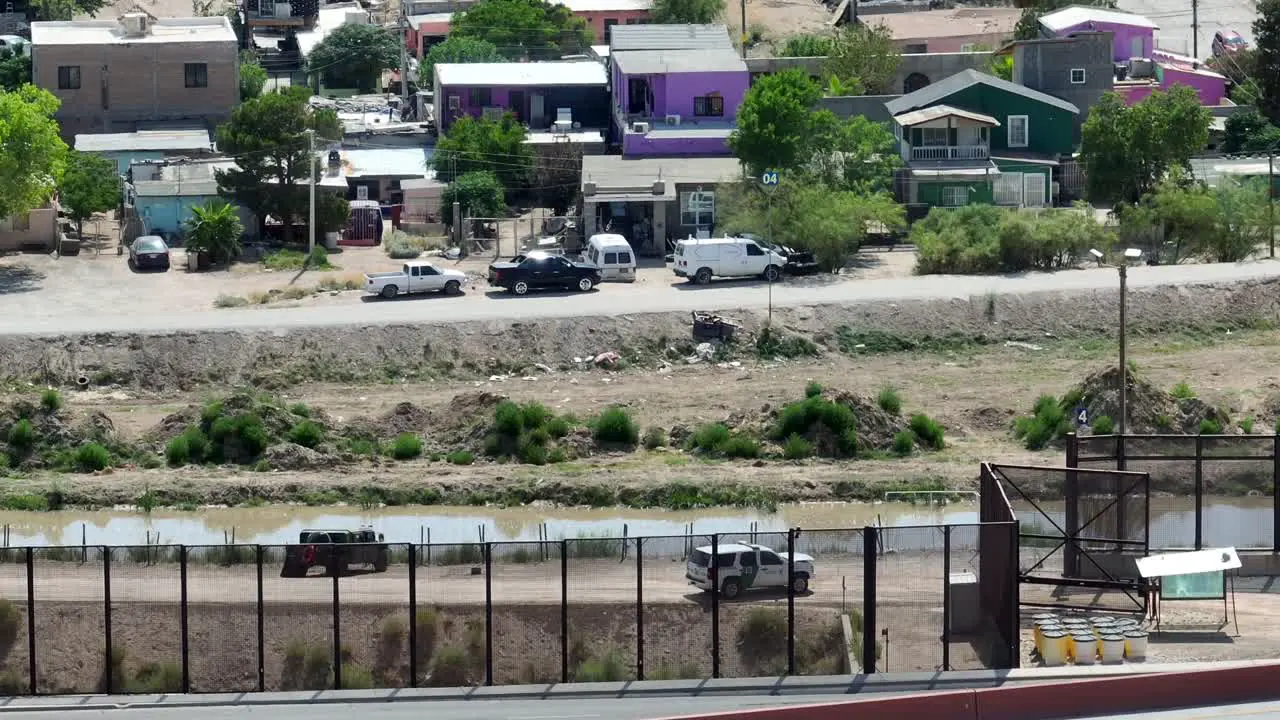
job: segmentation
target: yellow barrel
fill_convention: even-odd
[[[1143,630],[1135,628],[1124,633],[1125,643],[1125,657],[1130,660],[1141,660],[1145,659],[1147,653],[1148,633]]]
[[[1036,651],[1043,656],[1044,652],[1043,646],[1044,642],[1043,636],[1045,631],[1051,629],[1062,629],[1056,619],[1046,619],[1048,620],[1037,621],[1035,625],[1034,635]]]
[[[1115,634],[1100,635],[1100,650],[1099,655],[1100,661],[1104,664],[1119,664],[1123,662],[1125,646],[1125,639],[1123,635]]]
[[[1043,632],[1043,646],[1041,657],[1045,665],[1050,667],[1061,666],[1067,662],[1068,642],[1068,636],[1066,632],[1060,629],[1051,629]]]
[[[1097,638],[1091,634],[1077,634],[1072,637],[1073,653],[1072,651],[1073,662],[1078,665],[1091,665],[1095,663],[1097,652]]]

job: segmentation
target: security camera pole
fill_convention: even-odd
[[[769,170],[762,173],[761,182],[765,188],[768,199],[767,208],[767,240],[771,249],[774,243],[772,224],[772,209],[773,191],[777,188],[779,181],[779,175],[777,171]],[[772,313],[772,289],[773,281],[771,273],[767,278],[768,286],[768,317],[767,326],[771,327]]]

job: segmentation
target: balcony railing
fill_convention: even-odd
[[[911,160],[986,160],[989,156],[988,146],[982,145],[973,145],[971,146],[924,146],[911,148]]]

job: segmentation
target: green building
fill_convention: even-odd
[[[1056,97],[973,70],[966,70],[887,103],[905,166],[897,175],[895,186],[899,201],[911,206],[956,206],[977,203],[1022,207],[1041,207],[1053,204],[1054,173],[1061,160],[1069,158],[1074,149],[1073,130],[1078,107]]]

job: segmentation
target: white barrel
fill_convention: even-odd
[[[1125,646],[1125,639],[1123,635],[1113,634],[1100,636],[1101,646],[1100,659],[1103,664],[1119,664],[1123,662]]]
[[[1036,651],[1043,656],[1044,652],[1043,645],[1044,642],[1043,633],[1049,630],[1062,630],[1056,619],[1047,619],[1049,620],[1037,621],[1035,625],[1034,638]]]
[[[1091,665],[1095,663],[1097,652],[1097,638],[1091,634],[1078,634],[1072,637],[1073,654],[1073,660],[1076,665]]]
[[[1089,618],[1090,624],[1094,626],[1103,625],[1109,625],[1114,623],[1114,618],[1110,616],[1096,616]]]
[[[1146,631],[1139,629],[1134,629],[1125,633],[1125,657],[1131,660],[1140,660],[1145,659],[1147,653],[1148,635]]]
[[[1061,666],[1066,663],[1068,650],[1068,634],[1060,629],[1044,630],[1041,656],[1045,665],[1049,667]]]

